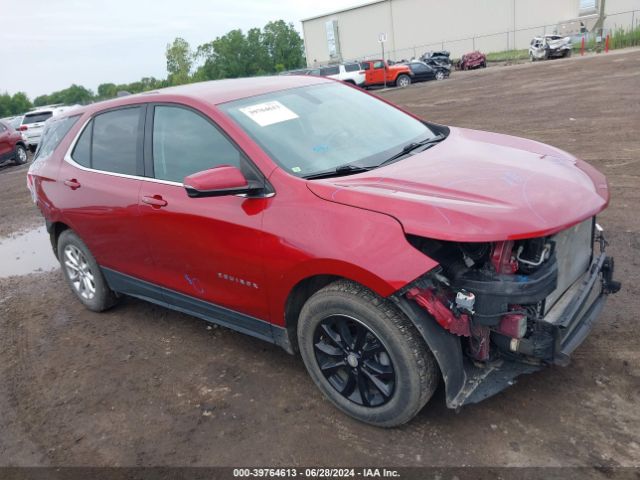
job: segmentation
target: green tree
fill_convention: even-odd
[[[68,105],[77,104],[86,104],[92,102],[94,99],[94,95],[92,91],[80,85],[72,84],[69,88],[54,92],[48,95],[42,95],[34,99],[33,106],[41,106],[51,104],[64,104]]]
[[[269,53],[275,71],[280,71],[305,67],[304,48],[304,43],[292,23],[287,23],[282,20],[278,20],[267,23],[263,29],[264,43]]]
[[[98,86],[97,91],[97,95],[100,100],[106,99],[113,98],[117,95],[117,86],[113,83],[103,83]]]
[[[6,117],[12,115],[11,104],[11,96],[6,92],[2,94],[0,94],[0,117]]]
[[[189,43],[182,38],[178,37],[172,43],[167,45],[166,52],[166,60],[168,75],[168,80],[171,85],[178,85],[190,82],[190,74],[193,63],[193,55]]]
[[[32,105],[25,93],[21,92],[17,92],[12,96],[6,92],[0,95],[0,118],[4,117],[13,116],[26,112]]]
[[[281,20],[267,23],[264,29],[251,28],[245,36],[241,30],[233,30],[211,42],[199,46],[194,57],[203,62],[194,75],[194,80],[198,81],[225,78],[234,78],[268,74],[290,69],[300,68],[305,65],[302,40],[292,24],[288,24]]]
[[[31,102],[27,96],[24,92],[16,92],[11,98],[11,114],[15,115],[23,113],[29,110],[32,106]]]
[[[36,108],[37,107],[49,104],[54,103],[54,102],[50,100],[51,96],[46,94],[37,97],[34,99],[33,104]]]

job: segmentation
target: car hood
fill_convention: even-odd
[[[393,216],[402,224],[406,233],[443,240],[473,242],[528,238],[548,235],[569,227],[603,210],[609,201],[608,185],[604,176],[584,162],[556,148],[534,141],[499,134],[456,128],[452,128],[447,139],[425,151],[380,168],[356,175],[307,181],[308,189],[325,200],[370,210]]]

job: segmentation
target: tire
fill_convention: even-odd
[[[14,163],[17,165],[21,165],[26,164],[28,160],[27,151],[25,147],[21,145],[16,145],[15,150],[14,159]]]
[[[109,287],[96,261],[83,241],[72,230],[64,230],[59,237],[57,244],[57,252],[66,281],[73,292],[83,305],[90,310],[97,312],[105,311],[117,303],[117,296]]]
[[[396,86],[401,88],[405,88],[411,84],[411,78],[407,75],[401,74],[396,80]]]
[[[348,415],[363,422],[380,427],[394,427],[406,423],[418,413],[433,395],[439,380],[439,375],[435,360],[424,341],[411,322],[389,301],[380,297],[362,286],[346,280],[339,280],[316,292],[306,303],[301,312],[298,325],[298,338],[301,355],[312,380],[331,402],[339,409]]]
[[[535,59],[533,54],[531,53],[528,55],[530,56],[530,60],[531,62],[535,62]]]
[[[486,68],[487,66],[486,62],[482,62],[481,67],[482,68]]]
[[[439,80],[443,80],[445,77],[445,76],[444,72],[440,71],[437,71],[435,77],[435,79],[439,81]]]

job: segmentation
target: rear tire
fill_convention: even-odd
[[[445,76],[444,72],[440,71],[437,71],[435,77],[435,79],[439,81],[439,80],[443,80],[445,77]]]
[[[416,415],[433,395],[439,380],[439,375],[434,358],[424,341],[411,322],[390,302],[358,284],[340,279],[317,292],[305,304],[301,312],[298,325],[298,338],[301,355],[312,380],[325,395],[336,407],[357,420],[380,427],[393,427],[406,423]]]
[[[15,150],[14,159],[14,163],[17,165],[21,165],[26,164],[28,160],[27,151],[25,147],[21,145],[16,145]]]
[[[407,75],[401,74],[396,80],[396,86],[401,88],[405,88],[411,84],[411,78]]]
[[[73,292],[85,307],[92,311],[99,312],[109,309],[117,303],[117,296],[109,287],[95,259],[83,241],[72,230],[65,230],[60,234],[57,244],[57,254],[64,274],[68,284]]]

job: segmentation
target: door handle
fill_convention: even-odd
[[[143,196],[142,198],[142,202],[151,206],[155,208],[159,208],[163,207],[167,205],[167,201],[162,198],[162,196],[158,195],[154,195],[152,196]]]
[[[64,184],[73,190],[80,188],[81,184],[75,179],[66,179],[65,181],[64,179]]]

